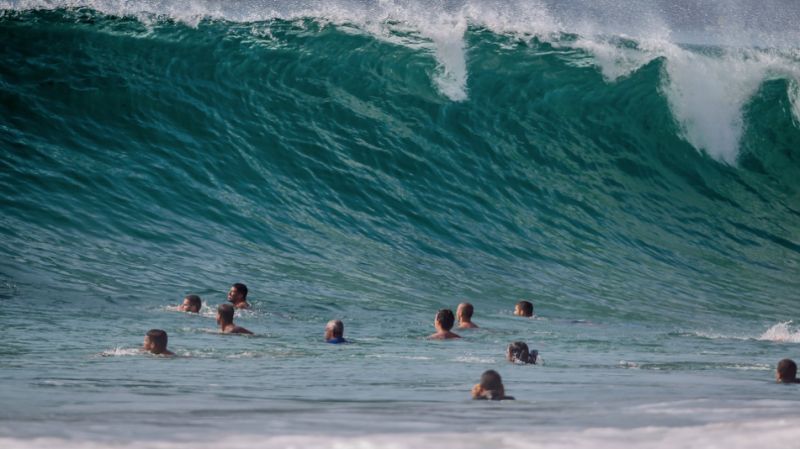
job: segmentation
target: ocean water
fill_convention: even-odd
[[[0,1],[0,405],[0,448],[239,448],[403,448],[790,447],[800,439],[800,387],[774,384],[774,365],[785,356],[800,361],[800,4],[791,0],[743,1],[345,1]],[[248,284],[253,310],[237,312],[236,322],[256,333],[251,337],[218,335],[213,311],[234,281]],[[435,311],[469,300],[481,329],[462,331],[461,341],[428,341]],[[487,368],[499,371],[514,402],[470,402],[469,390]],[[166,329],[175,359],[143,355],[138,350],[147,329]],[[540,351],[544,364],[521,367],[504,361],[505,346],[517,339]],[[348,346],[321,342],[326,321],[343,319]],[[200,315],[177,313],[173,307],[190,292],[204,298]],[[513,305],[522,298],[535,303],[535,319],[513,317]]]

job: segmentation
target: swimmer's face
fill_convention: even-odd
[[[148,336],[145,336],[144,338],[143,345],[143,349],[147,351],[151,351],[152,350],[154,346],[152,342]]]
[[[516,304],[518,305],[515,305],[514,315],[521,316],[523,315],[520,305]]]
[[[180,307],[179,306],[180,311],[196,313],[199,313],[199,309],[196,305],[192,304],[190,300],[187,298],[185,298],[182,303]]]
[[[228,293],[228,301],[234,303],[239,301],[243,298],[241,294],[236,288],[232,287],[231,288]]]

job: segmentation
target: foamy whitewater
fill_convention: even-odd
[[[791,0],[523,1],[0,1],[0,327],[0,448],[566,448],[713,448],[792,447],[800,438],[797,414],[800,386],[775,384],[775,365],[783,357],[800,361],[800,43],[800,3]],[[235,322],[255,332],[252,337],[219,335],[214,313],[234,281],[248,284],[253,310],[237,311]],[[479,330],[461,330],[461,341],[429,341],[435,311],[472,302]],[[513,401],[471,402],[469,391],[486,369],[498,370]],[[150,328],[166,329],[174,360],[144,354],[138,350]],[[505,361],[506,345],[519,339],[538,351],[543,364],[519,365]],[[328,345],[321,340],[325,322],[342,318],[348,345]],[[187,293],[201,295],[204,307],[197,316],[176,311]],[[511,313],[520,298],[534,302],[537,317],[523,320]]]

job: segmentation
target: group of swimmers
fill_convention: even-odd
[[[233,323],[235,309],[249,309],[250,305],[247,301],[248,289],[243,283],[236,283],[231,286],[227,296],[228,303],[218,305],[216,319],[221,333],[232,334],[254,334],[250,331]],[[474,309],[472,304],[465,302],[458,305],[456,315],[449,309],[440,309],[435,316],[434,325],[436,332],[427,338],[436,340],[455,339],[462,338],[452,331],[457,318],[459,329],[473,329],[478,327],[472,320]],[[493,370],[487,370],[482,375],[479,383],[472,388],[472,398],[479,400],[513,400],[514,398],[506,395],[500,374]],[[516,341],[508,345],[506,352],[506,359],[511,362],[521,364],[536,364],[539,359],[538,351],[532,350],[523,341]],[[168,337],[166,331],[159,329],[149,330],[144,339],[143,350],[157,355],[174,356],[175,354],[167,349]],[[783,359],[778,364],[776,370],[776,380],[780,383],[800,383],[797,377],[797,365],[790,359]],[[344,336],[344,323],[339,319],[330,321],[325,325],[324,340],[331,344],[348,343]],[[202,307],[201,297],[189,294],[177,308],[180,312],[199,313]],[[534,316],[533,303],[523,300],[515,304],[514,315],[529,318]]]

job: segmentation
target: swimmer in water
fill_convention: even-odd
[[[448,339],[456,339],[461,337],[451,331],[455,321],[455,317],[451,309],[441,309],[436,313],[434,325],[437,332],[427,337],[430,339],[435,339],[439,340]]]
[[[475,385],[472,389],[472,399],[479,400],[514,400],[514,398],[510,396],[506,396],[502,382],[501,376],[495,370],[487,370],[481,375],[480,383]]]
[[[514,363],[529,364],[536,364],[538,357],[538,351],[534,350],[530,351],[526,343],[519,341],[510,344],[507,349],[507,360]]]
[[[187,295],[184,299],[181,305],[178,306],[177,310],[179,311],[193,313],[199,313],[202,306],[201,298],[197,295]]]
[[[325,330],[324,337],[326,342],[333,344],[347,343],[343,336],[344,328],[343,322],[340,320],[332,320],[327,323]]]
[[[472,304],[465,302],[458,305],[457,312],[456,312],[459,323],[458,327],[462,329],[471,328],[477,328],[479,327],[470,320],[472,316],[474,311]]]
[[[240,283],[236,283],[231,286],[226,299],[236,308],[239,309],[246,309],[250,308],[250,304],[247,302],[247,298],[248,290],[245,284]]]
[[[800,383],[800,381],[797,377],[797,365],[793,360],[789,359],[784,359],[778,362],[776,373],[776,381],[779,383],[791,384],[794,383]]]
[[[235,311],[233,306],[229,304],[222,304],[218,306],[216,320],[220,327],[221,333],[231,334],[252,334],[252,332],[242,327],[237,326],[233,323],[234,313]]]
[[[168,337],[167,333],[165,331],[158,329],[151,329],[145,334],[142,350],[149,352],[156,355],[170,356],[174,356],[175,354],[167,349]]]
[[[534,314],[533,304],[531,302],[523,300],[518,302],[515,306],[514,315],[525,317],[532,317]]]

